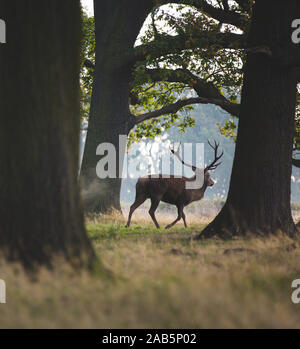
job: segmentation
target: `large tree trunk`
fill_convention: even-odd
[[[281,232],[291,236],[295,235],[296,229],[291,215],[290,202],[290,191],[292,148],[296,97],[296,82],[295,71],[291,68],[284,67],[271,58],[264,54],[254,54],[249,53],[246,62],[239,123],[235,155],[228,197],[225,205],[217,217],[203,232],[200,237],[210,237],[216,235],[222,237],[230,237],[234,235],[256,234],[263,235]],[[256,2],[254,9],[254,15],[249,35],[248,47],[267,45],[274,50],[286,47],[286,56],[292,48],[291,37],[291,24],[293,19],[300,17],[298,0],[282,1],[261,0]]]
[[[152,6],[152,1],[130,0],[132,1],[121,0],[113,1],[109,0],[95,1],[96,53],[96,61],[95,74],[88,130],[81,171],[81,177],[83,189],[84,206],[87,212],[105,212],[114,209],[120,210],[120,194],[121,180],[118,173],[122,171],[119,167],[119,135],[127,135],[130,129],[129,122],[129,100],[130,84],[132,77],[132,66],[124,63],[126,57],[131,51],[144,21]],[[100,179],[96,173],[96,166],[101,157],[96,155],[96,149],[100,143],[111,143],[116,149],[116,172],[117,178],[110,178]]]
[[[24,0],[0,0],[0,14],[7,22],[7,44],[0,47],[0,116],[1,120],[0,135],[0,191],[1,195],[0,216],[0,250],[8,260],[20,261],[28,268],[43,264],[50,265],[53,255],[62,255],[76,265],[89,265],[94,261],[95,255],[85,230],[82,210],[80,204],[78,182],[78,163],[80,122],[79,89],[80,45],[80,0],[42,0],[38,1]]]

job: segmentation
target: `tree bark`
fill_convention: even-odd
[[[266,55],[249,53],[246,62],[242,95],[240,116],[235,154],[228,196],[225,205],[219,214],[198,237],[207,238],[215,235],[224,238],[236,235],[256,234],[260,235],[275,234],[280,232],[292,236],[297,232],[292,218],[290,204],[290,190],[292,153],[297,80],[293,68],[281,66],[277,61]],[[275,51],[285,46],[287,55],[296,48],[291,41],[291,25],[293,18],[300,18],[300,8],[298,0],[293,0],[286,2],[266,0],[258,0],[255,4],[248,45],[250,47],[265,45]]]
[[[81,175],[83,190],[84,205],[87,212],[106,212],[112,209],[120,210],[120,194],[121,180],[118,173],[123,171],[119,167],[119,135],[128,135],[130,128],[129,96],[133,65],[125,65],[126,58],[133,50],[136,39],[146,17],[152,9],[153,3],[149,0],[145,1],[135,0],[130,1],[122,0],[113,1],[109,0],[94,1],[96,37],[96,62],[94,82],[86,143],[82,162]],[[97,164],[101,157],[96,155],[96,149],[100,143],[111,143],[116,149],[116,170],[117,178],[109,178],[101,179],[97,176],[96,169]]]
[[[80,116],[79,93],[80,43],[80,0],[42,0],[38,1],[24,0],[0,0],[0,12],[7,24],[7,44],[1,45],[0,64],[0,116],[1,120],[0,137],[0,190],[2,201],[0,208],[0,246],[2,254],[9,260],[20,261],[27,269],[44,264],[50,266],[53,256],[62,255],[74,265],[91,265],[95,259],[95,255],[85,230],[79,194],[78,179]]]

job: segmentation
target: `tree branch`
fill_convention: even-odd
[[[95,65],[94,64],[91,60],[87,59],[86,59],[83,64],[86,68],[90,68],[95,69]]]
[[[150,77],[152,81],[159,81],[178,82],[183,83],[193,88],[197,94],[201,98],[208,99],[214,101],[218,101],[219,104],[213,103],[219,106],[227,112],[234,116],[238,117],[240,110],[240,105],[235,103],[230,102],[226,97],[222,95],[218,88],[212,83],[200,78],[192,73],[187,69],[178,69],[174,70],[170,69],[147,69],[146,72]],[[219,103],[222,101],[224,103]]]
[[[222,23],[231,24],[243,30],[247,22],[247,17],[244,15],[231,10],[230,9],[228,0],[222,0],[223,7],[224,9],[214,7],[214,6],[209,4],[206,0],[156,0],[157,6],[160,6],[168,4],[184,4],[188,6],[192,6],[201,11],[206,13],[206,14]],[[248,12],[251,6],[251,2],[248,0],[235,0],[235,1],[243,11]]]
[[[298,168],[300,168],[300,159],[296,159],[292,158],[292,165],[293,165]]]
[[[222,48],[229,48],[234,49],[241,48],[245,48],[245,35],[229,32],[225,32],[201,31],[195,36],[194,40],[190,40],[190,36],[187,37],[183,34],[173,36],[169,35],[161,35],[156,39],[148,43],[140,45],[134,48],[133,52],[128,54],[128,63],[132,64],[139,61],[143,61],[150,57],[153,59],[158,58],[172,54],[179,53],[185,50],[198,49],[206,49],[211,45],[216,45]]]
[[[155,111],[136,116],[132,116],[134,117],[134,123],[135,125],[147,120],[168,114],[175,113],[185,106],[195,104],[213,104],[218,105],[222,107],[223,105],[227,103],[226,101],[209,98],[195,97],[197,98],[191,98],[180,100],[173,104],[171,104],[160,109]]]
[[[270,57],[272,57],[273,54],[270,48],[267,46],[262,45],[262,46],[249,47],[245,49],[245,52],[250,53],[257,54],[259,53],[264,54]]]
[[[229,7],[228,0],[222,0],[223,7],[225,11],[229,11],[230,10]]]
[[[239,6],[242,10],[247,11],[251,8],[251,2],[248,0],[235,0],[235,1]]]
[[[225,5],[224,10],[211,5],[205,0],[196,0],[188,2],[193,6],[195,7],[199,10],[202,11],[220,22],[233,25],[241,29],[244,29],[245,25],[247,22],[247,18],[244,16],[234,11],[230,10],[228,6],[228,2],[223,1],[223,5],[225,2]]]

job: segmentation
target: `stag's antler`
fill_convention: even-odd
[[[219,143],[218,143],[215,141],[214,140],[215,145],[213,146],[208,139],[208,143],[211,148],[214,149],[214,156],[215,158],[212,163],[207,166],[206,166],[204,171],[213,170],[217,168],[221,163],[222,162],[217,163],[217,162],[223,155],[224,153],[223,149],[220,155],[218,155],[218,151]]]
[[[173,147],[173,149],[172,150],[170,146],[170,149],[171,153],[177,157],[181,163],[188,167],[192,168],[193,172],[194,171],[196,170],[196,167],[190,164],[185,163],[182,159],[179,153],[180,145],[181,147],[181,141],[176,152]]]

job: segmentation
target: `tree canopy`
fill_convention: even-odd
[[[234,47],[234,43],[229,43],[232,39],[240,41],[242,35],[229,32],[231,27],[222,24],[201,12],[196,8],[188,5],[171,5],[154,8],[146,22],[144,31],[140,34],[130,59],[134,59],[135,63],[133,73],[130,97],[131,112],[133,116],[132,124],[137,126],[131,133],[131,137],[138,139],[144,136],[149,137],[155,136],[175,123],[182,132],[186,127],[194,125],[194,120],[189,115],[188,111],[192,109],[192,105],[198,103],[213,103],[234,115],[238,115],[237,99],[242,79],[242,69],[243,50],[233,50],[227,47]],[[90,100],[95,60],[95,45],[93,19],[84,15],[84,63],[82,68],[83,104],[83,117],[87,116],[87,105]],[[176,51],[174,44],[179,47]]]
[[[235,140],[236,136],[236,121],[239,115],[239,102],[241,89],[243,81],[243,66],[246,53],[252,50],[268,53],[269,48],[263,46],[254,48],[246,47],[246,39],[252,14],[253,1],[219,1],[213,5],[206,1],[157,1],[157,5],[149,15],[137,40],[133,52],[128,54],[128,59],[135,62],[132,78],[130,98],[131,124],[133,128],[129,135],[129,143],[144,137],[150,138],[160,134],[175,125],[181,133],[187,128],[195,125],[195,120],[189,113],[195,104],[213,104],[218,106],[228,113],[228,118],[225,123],[219,125],[222,134]],[[83,14],[84,22],[84,43],[82,71],[82,116],[87,119],[91,95],[95,60],[95,46],[94,23],[93,18]],[[295,128],[295,151],[300,149],[299,105],[300,100],[298,95],[298,103]]]

